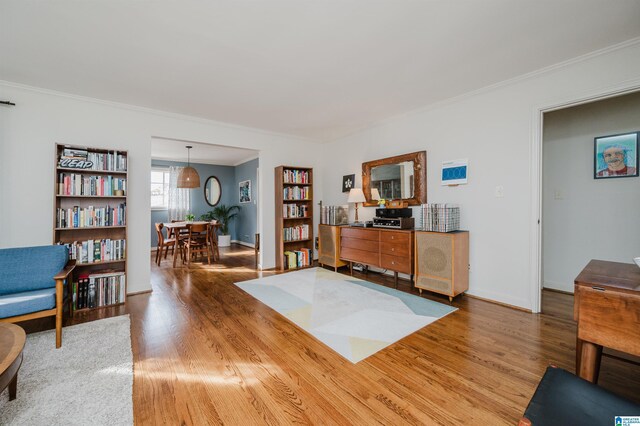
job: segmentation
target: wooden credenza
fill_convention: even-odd
[[[394,272],[396,287],[398,273],[413,275],[414,254],[413,243],[414,245],[413,230],[398,230],[375,228],[347,227],[340,227],[340,258],[350,262],[351,271],[354,262],[390,270]]]

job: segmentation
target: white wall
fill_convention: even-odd
[[[347,195],[338,191],[342,175],[356,173],[357,186],[361,185],[361,162],[421,150],[427,150],[428,201],[458,203],[462,206],[462,227],[470,231],[470,294],[530,309],[536,309],[535,293],[531,287],[531,277],[537,266],[532,263],[533,228],[539,217],[534,208],[532,189],[535,181],[533,141],[540,109],[640,84],[640,45],[637,41],[600,54],[594,55],[428,108],[389,120],[331,143],[330,149],[325,150],[324,204],[345,204]],[[441,162],[460,158],[469,158],[469,184],[457,187],[441,187],[439,177]],[[504,197],[497,199],[494,195],[497,185],[504,186]],[[374,212],[373,208],[363,208],[361,218],[370,218]]]
[[[319,167],[320,146],[301,139],[203,120],[70,96],[28,88],[6,82],[0,82],[0,98],[13,101],[18,106],[0,109],[0,143],[0,247],[52,244],[54,188],[54,146],[55,142],[86,146],[105,147],[130,151],[128,211],[129,293],[150,289],[149,233],[150,221],[150,139],[156,136],[260,150],[261,178],[259,185],[266,195],[261,197],[259,225],[262,231],[262,265],[266,268],[275,266],[274,220],[274,180],[274,167],[283,164]],[[322,181],[315,186],[315,191],[322,192]]]
[[[544,115],[543,175],[543,274],[545,287],[573,293],[573,282],[579,271],[592,259],[597,259],[631,263],[633,258],[640,255],[640,177],[595,180],[593,176],[594,137],[640,130],[640,92],[548,113]]]

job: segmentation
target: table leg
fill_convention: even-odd
[[[580,364],[579,376],[584,379],[596,384],[598,379],[602,352],[602,346],[584,340],[581,345],[582,346]]]
[[[575,369],[575,374],[578,375],[580,374],[581,359],[582,353],[582,340],[577,337],[576,336],[576,340]]]
[[[16,399],[17,389],[17,385],[18,373],[16,373],[14,377],[9,384],[8,389],[9,387],[9,400],[12,401]]]
[[[178,229],[177,228],[175,233],[174,231],[175,237],[174,247],[173,254],[173,268],[177,267],[176,266],[176,262],[178,249],[179,235],[180,234]]]

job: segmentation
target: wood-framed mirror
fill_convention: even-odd
[[[381,199],[390,200],[401,200],[406,202],[410,205],[420,205],[427,202],[426,183],[426,150],[362,163],[363,191],[366,199],[365,206],[377,206],[378,202],[372,198],[372,189],[376,189]]]
[[[206,203],[211,206],[216,206],[220,202],[222,190],[219,180],[216,176],[211,176],[207,178],[204,187],[204,195]]]

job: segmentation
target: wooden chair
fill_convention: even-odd
[[[179,233],[181,238],[186,238],[188,234],[188,230],[186,229],[180,229],[180,231]],[[175,238],[175,229],[169,229],[168,232],[168,238]],[[182,220],[178,220],[174,219],[175,220],[171,220],[171,223],[182,222],[184,222]]]
[[[220,255],[216,230],[217,228],[217,221],[211,221],[209,228],[209,243],[213,260],[215,261],[220,259]]]
[[[211,264],[210,253],[210,224],[206,223],[207,224],[187,224],[188,236],[183,242],[184,246],[186,250],[187,266],[190,267],[191,258],[199,253],[202,255],[206,253],[207,257],[207,262]]]
[[[165,238],[162,230],[164,226],[163,223],[156,223],[155,226],[157,233],[158,239],[158,243],[155,262],[159,267],[162,259],[163,250],[164,253],[165,260],[170,247],[172,251],[172,255],[175,248],[175,238]],[[180,240],[178,247],[180,250],[181,246]]]

